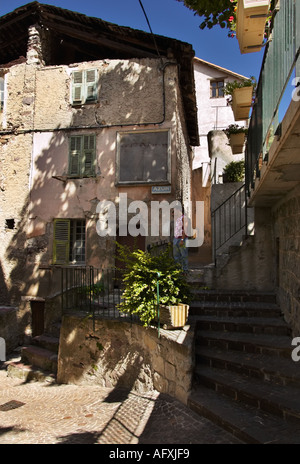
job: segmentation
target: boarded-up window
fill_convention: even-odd
[[[79,105],[93,102],[97,101],[98,85],[98,74],[96,69],[92,69],[90,70],[74,71],[72,75],[72,99],[73,105]]]
[[[127,132],[118,134],[118,183],[157,183],[170,181],[170,156],[169,131],[156,131],[152,132]]]
[[[85,220],[79,219],[54,219],[54,226],[53,249],[53,260],[54,264],[59,264],[63,265],[72,264],[85,264]]]
[[[95,175],[96,143],[96,139],[95,135],[86,135],[82,136],[71,136],[69,140],[69,175],[76,177],[86,177]]]

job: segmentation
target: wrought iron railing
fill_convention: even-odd
[[[279,110],[281,105],[290,103],[292,99],[292,89],[287,89],[293,73],[300,76],[300,62],[299,58],[300,46],[300,0],[280,0],[274,13],[272,34],[266,46],[259,80],[256,92],[256,97],[252,112],[248,133],[246,148],[246,182],[247,192],[249,196],[254,186],[256,178],[260,176],[261,167],[263,163],[268,161],[268,152],[273,140],[279,129],[280,119]]]
[[[215,261],[218,253],[224,245],[229,245],[231,240],[240,232],[244,229],[244,234],[247,235],[248,222],[247,217],[247,202],[245,184],[244,184],[239,188],[237,190],[212,212],[212,222],[213,244],[213,254]]]
[[[157,256],[169,250],[170,254],[172,252],[171,241],[169,240],[161,240],[148,245],[146,250],[154,256]]]
[[[60,268],[61,274],[61,296],[62,312],[79,312],[91,315],[94,319],[97,316],[116,319],[120,318],[133,320],[133,316],[119,311],[118,306],[121,302],[122,298],[122,269],[98,269],[92,266],[82,267],[69,266]]]

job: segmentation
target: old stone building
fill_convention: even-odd
[[[0,280],[2,304],[17,304],[21,297],[45,297],[53,293],[52,279],[56,265],[92,265],[100,268],[114,265],[115,243],[120,225],[119,195],[126,192],[128,208],[134,200],[143,200],[147,206],[152,201],[190,200],[192,147],[198,144],[197,110],[194,85],[193,62],[194,52],[189,44],[116,25],[58,8],[33,2],[1,18],[0,85],[1,104],[0,151],[0,237]],[[100,237],[97,232],[98,204],[102,201],[111,201],[116,205],[117,227],[115,236]],[[145,231],[140,237],[142,248],[157,238]]]

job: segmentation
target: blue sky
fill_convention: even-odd
[[[218,25],[211,30],[200,30],[199,26],[202,21],[202,17],[196,16],[181,3],[176,0],[141,0],[148,17],[152,30],[156,34],[167,36],[192,44],[197,57],[249,77],[253,75],[258,79],[264,52],[252,53],[243,55],[239,52],[238,41],[227,37],[227,29],[222,30]],[[75,11],[121,25],[143,30],[149,32],[148,25],[138,0],[43,0],[39,3],[48,4]],[[0,17],[29,2],[22,0],[0,0]]]

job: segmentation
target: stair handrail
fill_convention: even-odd
[[[217,250],[223,246],[226,243],[235,235],[245,227],[245,236],[249,235],[248,234],[248,228],[247,205],[247,196],[246,187],[245,183],[244,183],[216,208],[211,213],[213,228],[212,233],[213,231],[213,256],[216,264],[216,256]],[[229,204],[231,200],[239,194],[244,188],[244,220],[242,225],[241,223],[239,228],[234,228],[233,234],[230,232],[229,236],[224,240],[217,246],[216,233],[216,216],[218,212],[225,208],[227,204]],[[226,232],[226,216],[225,218],[225,234]],[[240,203],[240,211],[243,209]],[[242,216],[241,211],[240,213],[240,219]],[[230,228],[231,230],[231,225]]]

